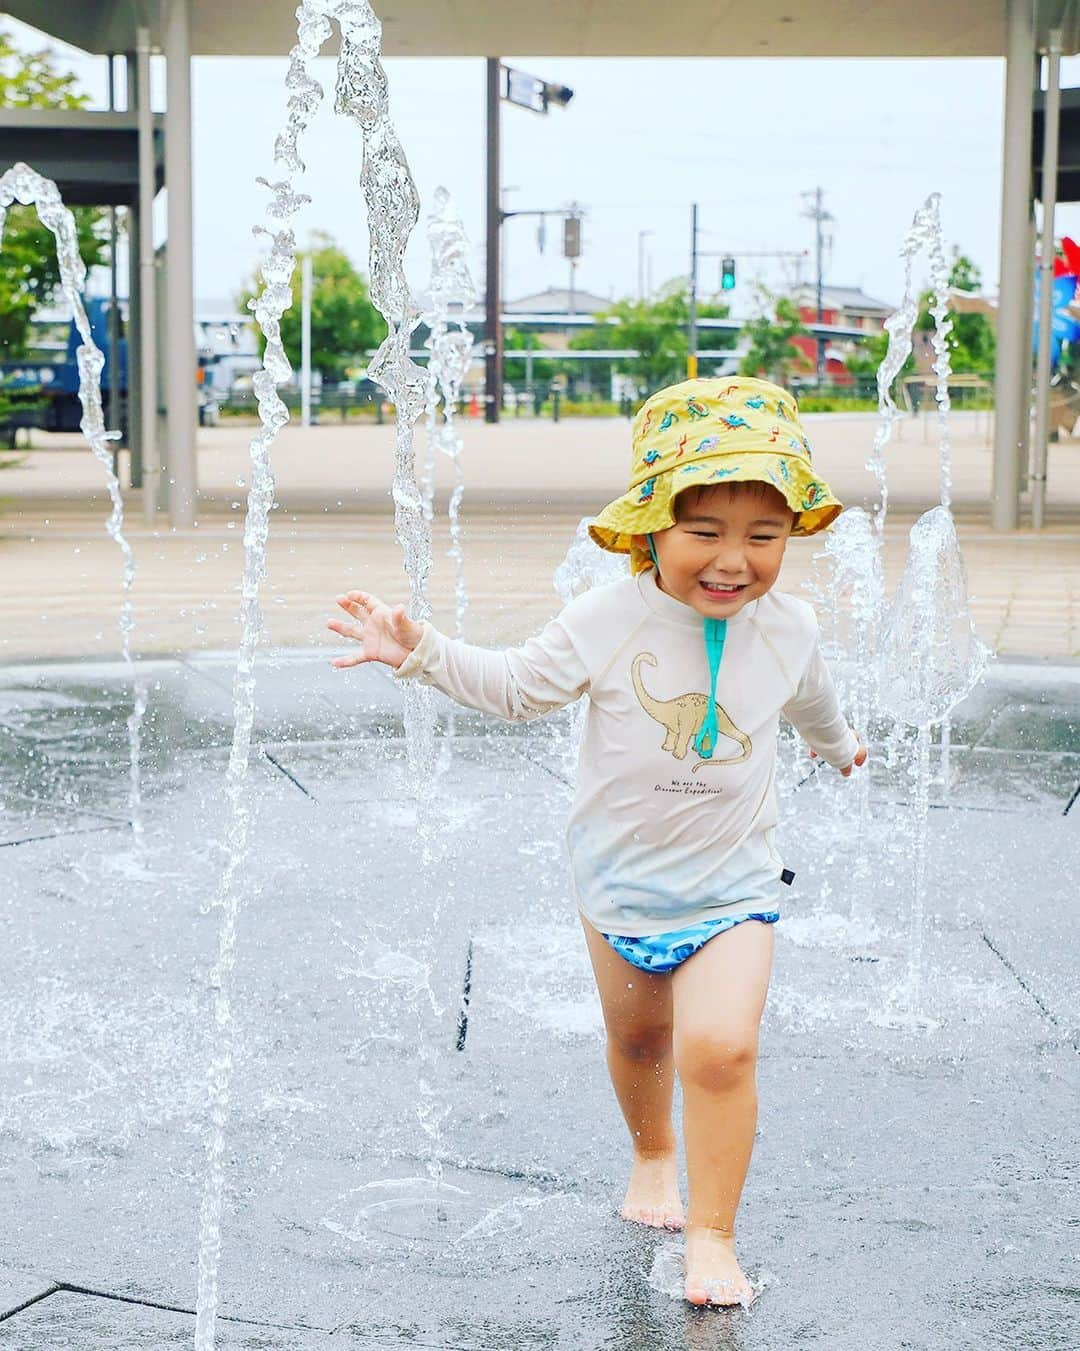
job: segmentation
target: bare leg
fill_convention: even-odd
[[[734,1254],[735,1218],[752,1151],[757,1117],[756,1066],[759,1026],[768,986],[773,950],[772,925],[746,920],[727,932],[717,935],[673,973],[674,1055],[684,1095],[684,1132],[690,1195],[687,1227],[686,1298],[693,1304],[731,1304],[749,1301],[753,1292]]]
[[[685,1219],[678,1189],[676,1144],[671,1117],[673,1085],[671,976],[640,971],[617,954],[598,931],[582,919],[602,1005],[607,1035],[607,1060],[613,1086],[632,1139],[634,1154],[630,1180],[620,1213],[623,1218],[658,1227],[681,1228]]]

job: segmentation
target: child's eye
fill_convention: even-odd
[[[753,542],[771,542],[780,537],[777,536],[762,535],[756,535],[751,537]]]
[[[696,531],[691,532],[695,537],[703,539],[713,539],[717,538],[716,534],[712,532],[701,532]]]

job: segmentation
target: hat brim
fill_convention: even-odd
[[[777,489],[794,514],[793,535],[809,536],[827,528],[844,508],[831,489],[800,460],[771,451],[740,451],[737,458],[727,455],[704,457],[665,472],[634,488],[608,504],[588,528],[593,541],[607,551],[631,554],[631,567],[636,574],[652,564],[649,553],[634,545],[634,537],[663,531],[676,525],[675,498],[690,487],[709,487],[732,482],[765,482]]]

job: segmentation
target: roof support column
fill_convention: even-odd
[[[1020,445],[1028,439],[1021,433],[1022,421],[1030,417],[1031,351],[1030,323],[1025,323],[1030,258],[1032,83],[1035,49],[1032,0],[1006,0],[1008,31],[1004,120],[999,305],[997,336],[995,438],[990,522],[995,530],[1013,530],[1019,525]]]
[[[1053,269],[1055,250],[1055,219],[1059,157],[1060,69],[1062,50],[1062,30],[1052,29],[1049,35],[1047,70],[1047,88],[1044,106],[1042,176],[1042,231],[1040,253],[1040,294],[1039,298],[1035,441],[1033,448],[1031,478],[1031,503],[1032,525],[1035,530],[1043,529],[1045,511],[1049,426]]]
[[[130,282],[131,291],[132,337],[137,340],[137,381],[129,381],[129,386],[138,395],[132,406],[132,415],[138,418],[138,449],[145,520],[150,527],[154,524],[158,501],[160,462],[158,434],[158,368],[155,261],[153,234],[153,204],[156,193],[156,163],[152,109],[150,99],[150,32],[141,26],[136,33],[136,55],[129,95],[134,91],[138,128],[138,203],[132,214],[131,248],[134,256]],[[134,364],[136,350],[134,341],[128,341],[129,368]]]
[[[190,0],[166,0],[164,30],[167,67],[166,89],[165,172],[168,229],[167,274],[166,380],[169,505],[173,528],[190,528],[194,522],[197,485],[196,454],[196,367],[194,345],[191,124],[190,47]]]

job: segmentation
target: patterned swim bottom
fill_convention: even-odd
[[[604,938],[616,952],[632,965],[650,973],[665,973],[673,970],[702,948],[710,939],[746,920],[773,923],[780,919],[779,911],[772,910],[707,921],[682,929],[661,934],[635,937],[604,934]]]

